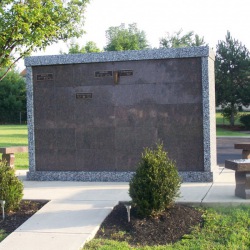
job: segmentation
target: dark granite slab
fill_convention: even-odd
[[[56,171],[64,173],[82,172],[120,172],[123,177],[123,173],[135,171],[142,152],[145,147],[153,147],[157,141],[163,141],[170,158],[176,161],[178,170],[186,176],[193,172],[195,178],[204,171],[208,173],[205,178],[211,179],[211,152],[213,152],[210,121],[212,109],[209,105],[213,96],[209,95],[212,91],[208,72],[209,68],[209,55],[213,60],[208,48],[191,48],[187,49],[143,51],[139,52],[101,53],[97,55],[80,55],[42,58],[26,59],[26,65],[32,66],[32,70],[28,70],[31,80],[28,91],[29,101],[29,110],[28,115],[31,126],[29,137],[34,139],[30,144],[31,170],[45,172]]]

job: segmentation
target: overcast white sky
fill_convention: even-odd
[[[87,8],[85,23],[85,30],[87,33],[78,41],[82,46],[88,41],[94,41],[102,49],[106,44],[105,31],[111,26],[117,26],[123,23],[128,24],[133,23],[137,23],[138,28],[145,31],[148,41],[152,47],[159,47],[159,39],[164,36],[168,32],[172,33],[183,28],[183,33],[193,31],[199,35],[204,37],[206,43],[215,50],[218,40],[224,40],[227,30],[230,30],[232,36],[242,42],[250,51],[250,0],[159,0],[91,0]],[[65,44],[60,43],[46,49],[46,51],[41,51],[33,55],[46,55],[59,54],[59,51],[67,48]],[[19,64],[19,68],[22,68],[22,64]]]

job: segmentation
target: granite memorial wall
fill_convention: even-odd
[[[66,180],[99,181],[128,181],[134,173],[144,147],[153,147],[158,140],[162,141],[171,159],[175,160],[180,174],[184,181],[212,181],[216,163],[214,76],[214,53],[207,47],[194,47],[192,48],[147,50],[143,51],[109,52],[91,54],[30,57],[25,59],[27,70],[27,85],[30,167],[27,175],[30,180]]]

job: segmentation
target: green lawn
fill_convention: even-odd
[[[224,119],[221,113],[222,112],[216,112],[216,124],[219,125],[228,125],[230,124],[228,120]],[[250,114],[250,112],[246,111],[244,112],[239,112],[239,115],[237,120],[236,118],[235,125],[241,125],[240,121],[239,120],[240,116],[243,115]]]
[[[28,139],[27,134],[28,134],[26,125],[1,125],[0,128],[0,147],[17,146],[27,146],[28,144]],[[15,155],[15,168],[18,169],[27,169],[28,167],[28,153],[18,153],[16,154]],[[1,155],[0,153],[0,157],[2,157]]]
[[[222,114],[220,113],[222,112],[216,112],[216,124],[219,125],[230,125],[229,121],[223,118]],[[235,122],[235,125],[240,125],[239,119],[238,118]],[[249,112],[240,112],[239,115],[245,114]]]
[[[121,242],[110,240],[94,239],[84,246],[84,250],[133,250],[208,250],[212,249],[217,250],[226,250],[230,249],[237,250],[250,250],[250,206],[241,206],[239,207],[229,207],[209,208],[204,210],[204,224],[203,228],[197,227],[193,228],[192,233],[184,236],[182,240],[174,244],[162,246],[148,247],[131,247],[125,242]]]
[[[0,229],[0,242],[6,237],[7,237],[8,234],[4,232],[5,231]],[[2,218],[1,217],[1,219],[2,219]]]
[[[248,133],[233,131],[226,130],[222,128],[217,127],[216,130],[216,135],[219,136],[238,136],[236,137],[240,136],[238,137],[243,136],[243,137],[245,136],[249,136],[250,138],[250,134]]]
[[[250,136],[250,134],[248,133],[234,131],[230,131],[222,128],[217,127],[216,131],[216,135],[219,136]],[[220,112],[216,112],[216,125],[229,125],[229,121],[225,120]],[[238,118],[235,122],[235,125],[240,125],[239,119]],[[248,114],[250,113],[250,112],[240,112],[239,115]]]

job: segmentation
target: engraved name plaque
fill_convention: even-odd
[[[95,73],[95,77],[112,77],[113,76],[113,72],[111,71],[96,71]]]
[[[44,73],[42,74],[37,74],[36,76],[36,80],[39,81],[47,81],[54,80],[53,75],[52,73]]]
[[[133,70],[120,70],[119,72],[119,76],[132,76],[133,74]]]
[[[92,93],[76,93],[76,99],[92,99]]]

